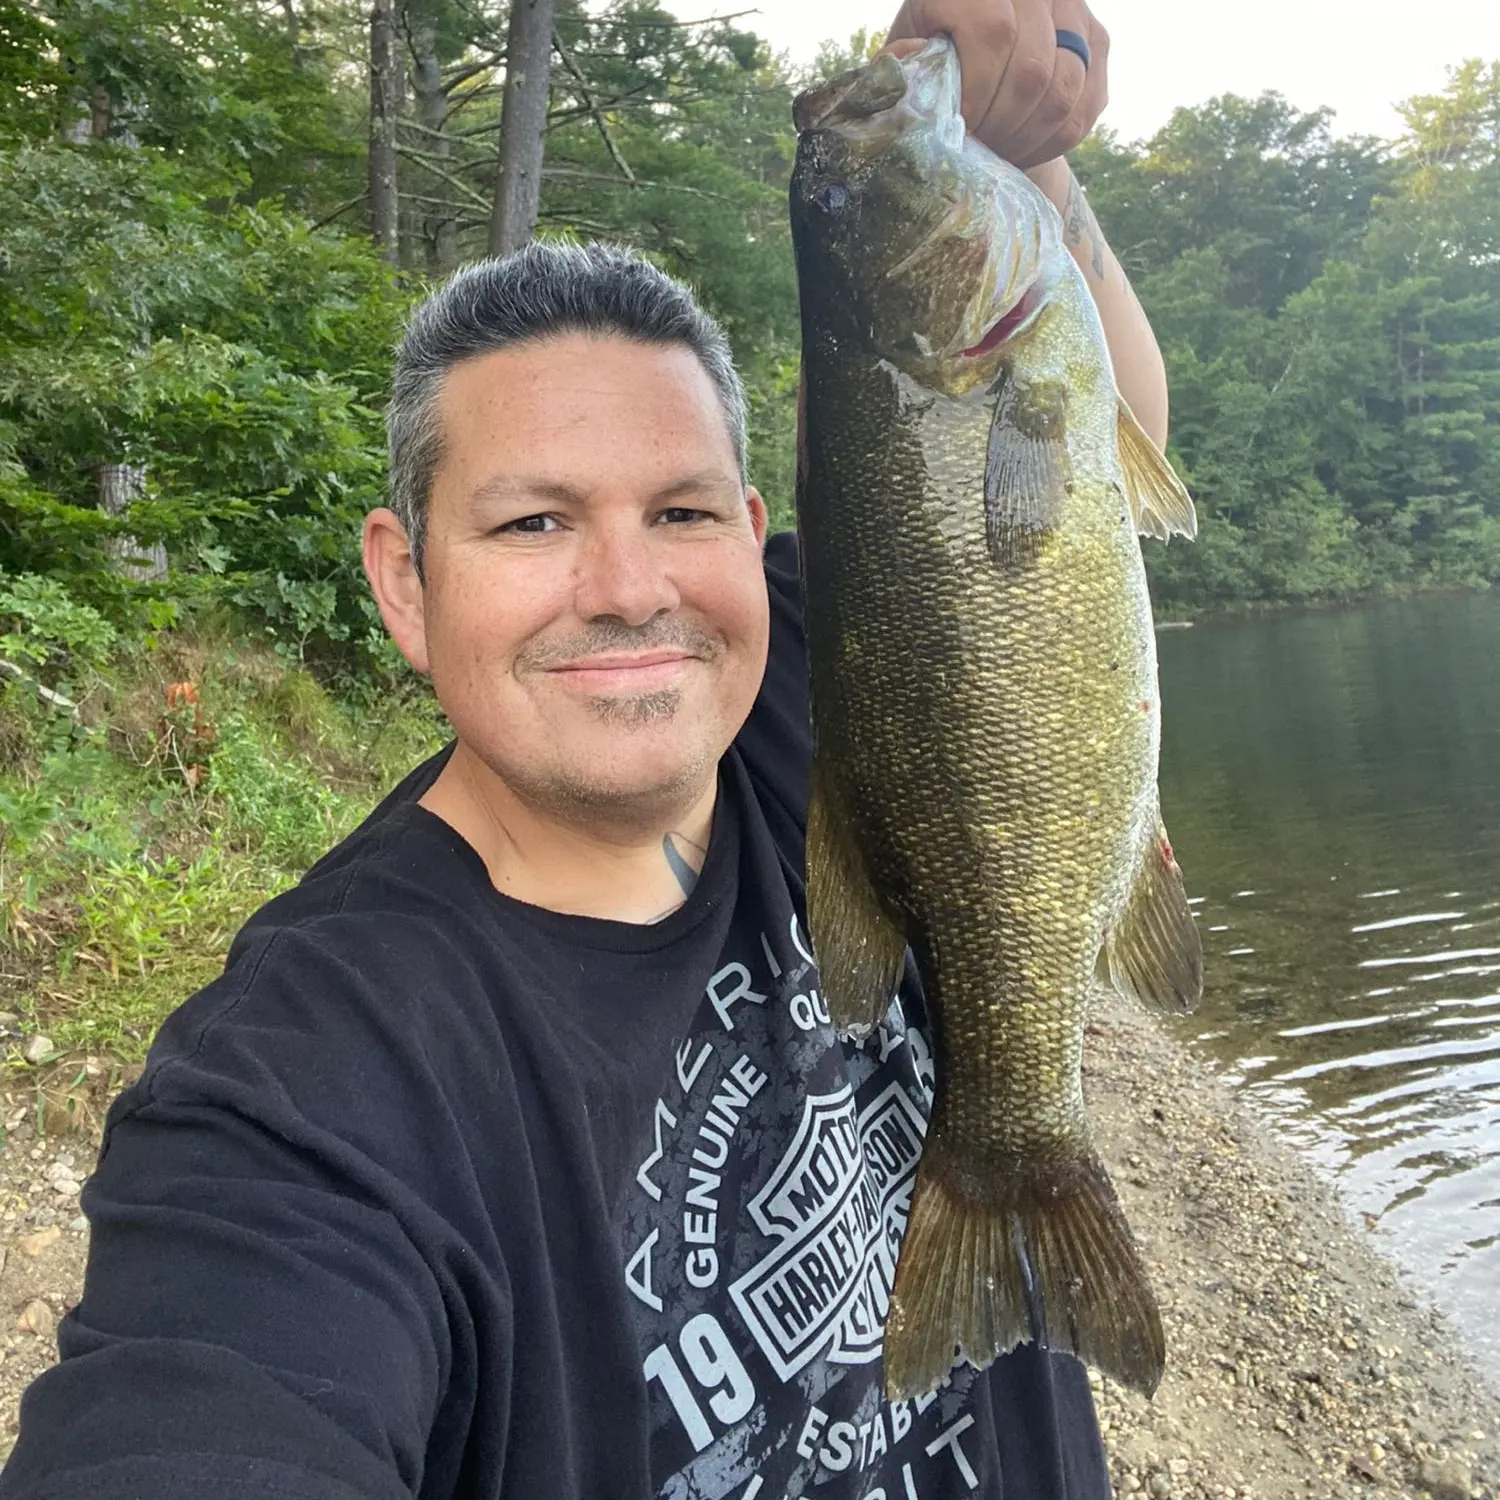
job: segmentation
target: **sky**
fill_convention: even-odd
[[[1443,87],[1447,68],[1470,56],[1500,61],[1500,0],[1234,0],[1091,0],[1091,10],[1110,29],[1110,104],[1101,120],[1127,141],[1148,136],[1166,121],[1173,109],[1229,92],[1252,96],[1274,88],[1300,108],[1334,107],[1336,133],[1395,137],[1402,129],[1393,102]],[[705,15],[756,6],[759,13],[740,20],[798,61],[810,61],[823,38],[845,39],[860,27],[883,30],[894,16],[899,0],[740,0],[730,3],[693,12]]]

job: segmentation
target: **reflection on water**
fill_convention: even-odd
[[[1493,1378],[1500,1378],[1500,600],[1497,592],[1394,602],[1341,612],[1203,625],[1159,638],[1164,696],[1163,797],[1167,823],[1194,898],[1208,954],[1204,1006],[1180,1027],[1281,1123],[1284,1135],[1335,1174],[1348,1202],[1383,1234],[1388,1249],[1453,1316]]]

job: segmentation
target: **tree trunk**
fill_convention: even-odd
[[[95,139],[102,139],[109,136],[112,124],[112,107],[111,98],[107,87],[101,84],[93,87],[90,94],[90,136]],[[136,144],[133,138],[130,144]]]
[[[396,150],[398,163],[403,150],[416,144],[410,122],[408,50],[402,46],[399,35],[393,44],[395,60],[394,97],[396,113]],[[398,264],[409,264],[414,258],[413,248],[422,237],[422,214],[419,206],[411,200],[410,193],[402,194],[398,175],[397,188],[398,212]]]
[[[438,164],[445,169],[451,156],[451,142],[445,130],[447,100],[442,85],[441,67],[437,53],[437,30],[434,12],[425,5],[419,13],[411,15],[409,37],[413,63],[411,75],[418,123],[425,128],[419,143],[422,149],[438,159]],[[458,261],[457,223],[454,214],[432,206],[428,212],[424,235],[429,271],[445,276],[457,268]],[[433,190],[438,196],[444,196],[446,185],[437,180]]]
[[[126,516],[133,501],[145,495],[147,471],[143,465],[102,462],[96,468],[98,506],[113,518]],[[106,548],[115,571],[127,577],[148,581],[167,578],[169,570],[165,546],[159,542],[143,548],[134,538],[126,535],[109,539]],[[80,101],[80,113],[63,128],[63,138],[78,145],[108,138],[114,125],[113,100],[105,84],[93,84],[85,101]],[[117,134],[121,143],[134,147],[140,144],[133,132],[125,128]],[[141,336],[136,352],[143,355],[149,347],[149,331]]]
[[[399,208],[396,161],[396,125],[399,111],[393,6],[393,0],[373,0],[370,21],[369,201],[372,238],[386,260],[393,265],[399,264]]]
[[[507,65],[502,107],[499,164],[489,236],[489,250],[492,255],[505,254],[528,243],[533,236],[538,215],[543,153],[543,137],[547,112],[555,0],[512,0],[507,47]]]
[[[143,466],[126,464],[100,464],[98,471],[98,498],[101,509],[113,517],[125,516],[134,500],[141,498],[145,492],[146,470]],[[160,580],[168,575],[168,561],[164,545],[160,542],[144,547],[128,535],[110,539],[108,546],[116,570],[125,576],[144,581]]]

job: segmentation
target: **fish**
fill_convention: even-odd
[[[934,1035],[935,1092],[885,1320],[883,1377],[892,1400],[935,1390],[961,1358],[980,1368],[1024,1340],[1065,1352],[1150,1395],[1166,1361],[1161,1315],[1146,1269],[1088,1128],[1082,1086],[1084,1016],[1097,981],[1169,1011],[1190,1009],[1202,990],[1202,945],[1158,804],[1160,701],[1152,613],[1139,538],[1196,535],[1190,495],[1119,395],[1096,305],[1064,245],[1058,212],[1026,177],[964,132],[955,49],[941,37],[900,58],[890,52],[798,96],[790,213],[804,335],[797,492],[814,744],[806,852],[808,927],[831,1015],[844,1033],[866,1037],[887,1013],[909,951],[919,972]]]

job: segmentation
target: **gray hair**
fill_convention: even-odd
[[[747,471],[747,417],[745,397],[725,335],[715,321],[697,305],[689,289],[637,255],[614,245],[534,242],[519,251],[465,267],[415,310],[398,348],[392,394],[386,413],[389,452],[390,504],[408,534],[413,560],[421,576],[430,492],[445,446],[437,405],[446,375],[458,363],[505,348],[574,332],[613,334],[645,344],[683,344],[696,355],[716,388],[744,483]]]

